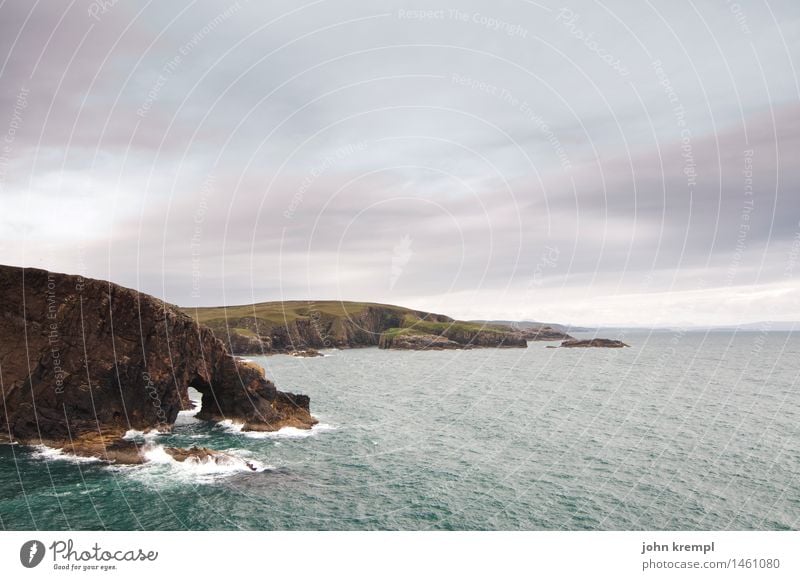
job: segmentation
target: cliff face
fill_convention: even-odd
[[[545,341],[568,340],[573,338],[567,333],[567,329],[564,325],[529,321],[493,320],[474,320],[470,322],[493,326],[501,326],[508,327],[521,333],[527,340],[534,341]]]
[[[187,387],[192,386],[204,395],[200,418],[213,419],[227,418],[246,423],[246,429],[273,430],[284,426],[309,427],[316,422],[309,413],[309,397],[279,392],[257,367],[239,364],[210,329],[196,323],[176,308],[153,297],[106,282],[39,270],[0,266],[0,380],[0,434],[21,442],[47,442],[55,444],[78,440],[111,442],[130,429],[145,430],[170,428],[180,410],[188,405]]]
[[[459,322],[443,323],[429,323],[422,321],[400,328],[393,328],[382,334],[379,344],[380,348],[388,349],[435,350],[448,349],[491,348],[506,347],[527,348],[527,340],[521,333],[506,329],[488,327],[476,324]]]
[[[519,331],[526,340],[535,341],[559,341],[570,340],[573,338],[568,334],[555,328],[546,325],[536,329],[531,328],[527,329],[522,329]]]

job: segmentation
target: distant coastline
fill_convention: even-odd
[[[573,338],[559,327],[541,324],[533,324],[522,326],[485,321],[459,321],[448,316],[391,305],[365,302],[333,301],[283,301],[224,307],[183,308],[183,312],[193,317],[197,323],[209,327],[219,339],[224,341],[231,352],[240,356],[260,354],[297,354],[301,356],[313,355],[315,350],[327,348],[356,348],[374,346],[386,349],[431,350],[503,347],[510,348],[527,348],[527,341],[563,341]]]

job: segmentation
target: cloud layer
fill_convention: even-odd
[[[429,2],[190,3],[76,2],[66,7],[11,0],[0,7],[0,183],[2,199],[0,261],[107,278],[188,306],[298,298],[371,300],[419,307],[461,317],[524,318],[588,324],[711,324],[800,319],[800,191],[800,91],[794,59],[800,52],[800,8],[795,2],[672,4],[484,2],[459,3],[460,9]]]

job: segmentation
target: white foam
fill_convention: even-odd
[[[310,429],[303,429],[292,427],[284,427],[276,431],[247,431],[243,430],[244,424],[234,422],[231,420],[225,420],[217,423],[228,432],[243,435],[249,438],[260,439],[307,438],[325,432],[336,430],[337,427],[329,424],[319,423],[315,425]]]
[[[129,429],[123,436],[123,439],[129,440],[142,439],[148,440],[152,440],[163,434],[156,429],[152,429],[147,432],[133,429]]]
[[[173,426],[180,426],[195,423],[199,421],[196,416],[199,412],[201,408],[198,404],[192,409],[179,411]]]
[[[227,431],[234,433],[238,433],[242,431],[244,424],[242,423],[235,423],[229,419],[221,421],[217,424]]]
[[[194,388],[190,387],[187,390],[189,399],[193,404],[193,408],[191,409],[179,411],[174,424],[176,426],[180,426],[198,422],[196,415],[200,412],[202,404],[202,394]]]
[[[142,451],[146,461],[144,464],[131,466],[115,466],[111,468],[126,474],[146,484],[156,486],[171,485],[175,483],[210,483],[220,478],[242,473],[253,473],[266,471],[274,468],[257,460],[241,457],[243,450],[235,449],[225,450],[223,455],[205,458],[190,457],[183,461],[178,461],[167,452],[163,446],[149,443]]]
[[[62,449],[52,448],[45,445],[34,445],[33,447],[35,450],[32,455],[35,459],[54,460],[60,460],[75,463],[90,463],[100,461],[100,459],[95,457],[88,457],[73,455],[75,454],[65,453]]]

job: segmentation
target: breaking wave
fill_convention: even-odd
[[[228,420],[223,420],[217,424],[228,432],[254,439],[270,439],[305,438],[315,436],[321,433],[336,430],[337,427],[329,424],[321,423],[316,424],[310,429],[301,429],[293,427],[284,427],[276,431],[265,432],[263,431],[243,431],[244,424]]]

